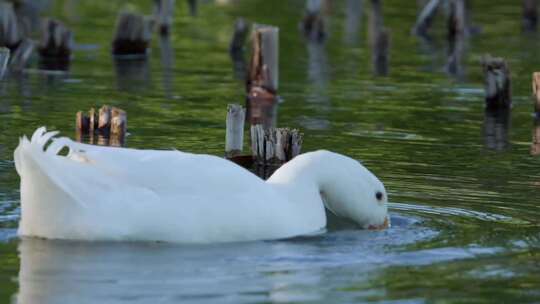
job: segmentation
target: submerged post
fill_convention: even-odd
[[[487,55],[482,59],[482,63],[485,79],[486,107],[493,109],[509,109],[511,106],[511,86],[510,71],[506,61],[502,58],[492,57]]]
[[[151,36],[150,22],[144,16],[128,12],[121,12],[117,18],[115,34],[112,46],[112,53],[115,55],[146,55],[150,44]]]
[[[372,0],[372,11],[370,15],[369,31],[370,33],[370,40],[372,51],[372,62],[375,74],[377,75],[384,76],[388,75],[389,69],[389,55],[390,37],[390,33],[388,29],[384,27],[384,20],[382,12],[382,4],[380,0]]]
[[[279,30],[277,27],[255,24],[252,38],[253,48],[248,77],[247,82],[247,87],[249,96],[257,97],[260,96],[268,96],[275,98],[278,89],[279,61]]]
[[[243,150],[244,133],[245,113],[245,109],[241,106],[237,104],[230,104],[227,109],[226,130],[226,146],[225,150],[227,158],[232,158],[241,154]]]
[[[523,18],[522,27],[524,31],[535,31],[537,30],[538,18],[538,0],[523,0]]]

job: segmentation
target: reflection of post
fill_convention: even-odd
[[[486,108],[485,113],[484,128],[484,132],[485,144],[487,148],[493,150],[500,151],[504,150],[509,147],[509,141],[508,137],[510,125],[510,109],[492,109]]]
[[[272,128],[276,127],[277,121],[277,114],[278,104],[275,100],[275,98],[251,98],[251,97],[247,99],[247,113],[248,121],[251,125],[255,125],[259,124],[264,126],[266,128]]]
[[[346,10],[345,15],[346,13],[345,24],[345,31],[344,40],[346,44],[353,45],[358,42],[358,37],[359,29],[361,24],[363,11],[363,0],[347,0],[345,8]]]
[[[390,35],[388,29],[384,28],[384,24],[382,12],[382,7],[381,0],[372,0],[372,12],[370,15],[370,40],[372,48],[372,60],[374,71],[376,75],[384,76],[388,75],[389,69],[389,53]]]
[[[198,6],[197,0],[188,0],[190,15],[193,16],[197,16]]]
[[[540,72],[536,72],[534,73],[533,74],[533,83],[532,81],[533,95],[534,99],[536,116],[540,118]]]
[[[448,31],[449,53],[446,68],[447,72],[456,76],[460,76],[463,74],[462,61],[464,50],[464,40],[467,29],[466,14],[466,9],[464,0],[450,0],[450,14],[448,20]]]
[[[155,25],[158,29],[161,35],[169,35],[173,22],[173,16],[175,4],[175,0],[154,0],[154,17]]]
[[[175,53],[171,43],[170,35],[160,37],[160,44],[161,58],[163,78],[163,88],[166,96],[170,99],[173,95],[173,85],[174,73],[175,57]]]
[[[524,31],[535,31],[537,30],[538,18],[538,1],[536,0],[523,0],[523,22],[522,26]]]
[[[248,25],[246,21],[242,18],[238,18],[235,23],[233,36],[231,40],[229,50],[231,58],[233,62],[234,68],[234,74],[237,79],[245,79],[246,75],[246,67],[244,47],[245,43],[248,33]]]
[[[540,154],[540,117],[536,117],[534,121],[533,132],[533,136],[531,148],[530,153],[534,156],[539,156]]]
[[[326,37],[325,30],[325,23],[321,12],[323,1],[321,0],[306,0],[306,14],[303,21],[302,25],[304,34],[309,40],[316,41],[321,41]]]
[[[327,110],[330,103],[330,99],[327,90],[329,79],[329,68],[326,49],[326,45],[324,44],[314,42],[310,42],[307,44],[308,60],[308,78],[311,85],[309,89],[309,101],[315,102],[320,105],[319,110]]]
[[[427,36],[427,33],[433,22],[433,20],[436,15],[438,9],[441,2],[440,0],[430,0],[423,8],[418,16],[416,23],[412,31],[414,34],[422,36]]]
[[[114,60],[116,73],[117,85],[118,89],[124,91],[138,91],[143,90],[146,88],[150,81],[149,64],[148,60],[145,56],[144,58],[132,59],[123,59],[115,58]]]

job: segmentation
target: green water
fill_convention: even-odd
[[[0,302],[38,303],[129,303],[182,302],[198,303],[339,302],[476,303],[480,302],[539,303],[540,297],[540,159],[530,156],[533,121],[530,96],[532,72],[540,70],[540,35],[521,33],[521,6],[510,0],[499,1],[475,0],[472,6],[474,24],[482,27],[482,33],[466,40],[462,76],[456,77],[444,73],[447,50],[443,18],[436,21],[431,44],[409,34],[417,12],[416,1],[388,0],[384,2],[385,25],[391,30],[390,71],[388,77],[374,77],[367,31],[367,16],[363,16],[356,30],[347,24],[352,1],[333,1],[328,11],[329,36],[323,46],[306,42],[297,28],[303,14],[304,1],[199,1],[196,16],[190,15],[187,1],[178,0],[173,33],[170,40],[172,58],[162,59],[166,43],[155,36],[148,64],[122,74],[109,53],[116,13],[127,1],[51,1],[41,14],[59,17],[75,31],[77,47],[68,75],[45,74],[33,68],[18,76],[12,75],[0,82]],[[11,159],[20,135],[32,133],[39,125],[58,130],[65,135],[74,137],[74,113],[102,104],[118,105],[129,113],[129,147],[168,149],[223,155],[226,104],[243,102],[243,82],[237,79],[227,50],[234,20],[239,16],[280,27],[280,94],[284,102],[279,105],[277,125],[299,128],[306,134],[303,150],[328,149],[358,158],[384,182],[389,192],[394,227],[384,232],[337,230],[313,239],[209,246],[178,246],[166,244],[93,244],[16,239],[19,210],[18,178]],[[512,72],[514,105],[508,125],[492,129],[484,113],[483,78],[479,60],[487,52],[507,58]],[[142,12],[151,12],[150,2],[132,0],[129,5]],[[489,135],[495,132],[499,139],[496,146]]]

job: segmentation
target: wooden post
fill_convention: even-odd
[[[260,165],[270,166],[273,165],[280,165],[290,160],[300,154],[303,137],[301,133],[297,130],[285,128],[272,128],[266,129],[261,125],[251,125],[251,138],[252,154],[255,161]]]
[[[256,96],[268,94],[275,97],[278,89],[279,61],[279,29],[276,27],[255,24],[252,37],[253,45],[253,53],[251,59],[247,84],[249,95],[255,94]]]
[[[430,0],[423,8],[418,16],[416,23],[413,28],[412,32],[417,35],[426,36],[428,31],[432,24],[442,0]]]
[[[112,107],[111,112],[110,131],[111,137],[117,137],[121,138],[125,137],[127,129],[127,115],[125,111],[121,109],[114,107]]]
[[[232,158],[241,154],[243,150],[244,132],[245,114],[245,110],[242,106],[235,104],[230,104],[227,109],[226,130],[226,146],[225,150],[227,158]]]
[[[76,126],[78,133],[85,134],[89,133],[90,125],[90,118],[83,113],[82,111],[78,111],[76,114]]]
[[[127,12],[121,12],[117,19],[115,36],[112,44],[113,48],[112,51],[114,55],[146,55],[150,43],[151,37],[150,22],[144,16]]]
[[[73,42],[73,33],[60,22],[56,20],[47,18],[43,20],[41,31],[41,38],[38,44],[38,51],[41,56],[45,58],[52,58],[62,60],[69,60],[72,52]]]
[[[491,57],[489,54],[483,57],[482,63],[485,79],[486,105],[488,108],[495,109],[500,108],[509,109],[511,106],[511,88],[510,71],[506,61],[502,58]]]
[[[161,35],[169,35],[173,22],[173,17],[175,4],[175,0],[154,0],[155,5],[154,12],[154,17],[155,25]]]
[[[535,112],[538,117],[540,117],[540,72],[537,72],[533,73],[533,81],[532,83],[533,95],[535,99]]]
[[[89,111],[89,132],[92,134],[98,130],[99,122],[99,117],[98,113],[95,108],[91,108]]]
[[[234,28],[234,33],[230,43],[230,53],[235,53],[244,51],[244,47],[248,32],[248,25],[246,21],[242,18],[238,18],[235,23]]]
[[[13,4],[8,2],[0,2],[0,46],[4,46],[8,48],[13,51],[17,48],[23,38],[19,29],[18,22],[13,8]]]
[[[326,37],[324,20],[321,12],[323,1],[321,0],[306,0],[306,13],[304,19],[302,23],[303,32],[306,38],[310,40],[321,42]]]
[[[98,124],[98,128],[99,132],[107,135],[110,133],[111,119],[111,107],[104,105],[99,109],[99,113],[98,118],[99,116]]]
[[[523,0],[523,22],[522,26],[524,31],[535,31],[537,30],[538,18],[538,1],[536,0]]]
[[[5,73],[10,56],[10,51],[9,49],[4,47],[0,47],[0,80],[2,79]]]

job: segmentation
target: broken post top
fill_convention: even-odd
[[[123,11],[117,17],[115,36],[113,42],[113,55],[146,55],[150,42],[152,33],[150,20],[139,14]]]
[[[272,26],[256,24],[253,26],[252,43],[252,54],[247,83],[249,93],[254,89],[261,89],[267,91],[272,94],[276,95],[278,88],[279,62],[279,28]]]

